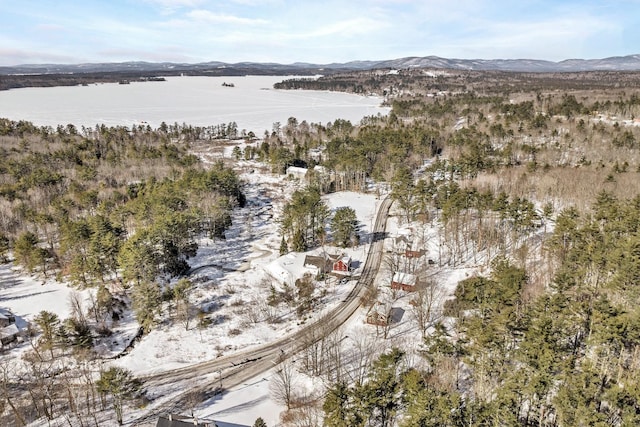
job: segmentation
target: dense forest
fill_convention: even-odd
[[[343,120],[318,125],[291,118],[261,136],[239,135],[233,125],[204,128],[176,125],[159,127],[39,128],[25,122],[0,121],[0,255],[44,276],[55,275],[82,287],[98,287],[100,310],[113,312],[116,305],[104,285],[116,281],[130,287],[131,306],[145,331],[153,329],[163,297],[179,300],[187,280],[167,294],[164,279],[187,273],[199,236],[223,237],[233,208],[245,204],[242,184],[230,164],[217,163],[205,169],[192,151],[227,138],[245,141],[233,151],[234,159],[267,164],[273,174],[285,175],[288,166],[309,166],[308,187],[292,194],[281,217],[282,253],[324,245],[323,224],[331,224],[341,246],[357,243],[352,211],[331,219],[320,197],[324,193],[343,190],[367,191],[371,182],[387,184],[400,222],[438,226],[441,251],[430,268],[474,263],[483,273],[462,280],[442,308],[442,315],[421,325],[423,340],[419,359],[396,347],[369,361],[357,377],[344,368],[327,375],[323,399],[289,404],[291,425],[364,426],[454,426],[483,425],[560,426],[593,425],[623,426],[640,424],[640,312],[636,303],[640,289],[640,94],[637,84],[640,74],[611,72],[538,74],[411,69],[391,73],[387,70],[283,82],[280,87],[341,90],[382,95],[392,110],[388,116],[368,117],[356,124]],[[77,318],[60,335],[58,320],[42,312],[36,326],[41,335],[38,363],[53,358],[53,348],[63,342],[77,349],[90,349],[94,331]],[[34,418],[74,406],[59,394],[52,400],[38,394],[33,386]],[[137,384],[124,373],[104,372],[103,383],[86,386],[107,395],[118,373],[133,392]],[[4,394],[9,419],[27,418]],[[313,424],[308,408],[314,406],[323,416]],[[4,391],[28,383],[11,384],[5,380]]]
[[[4,422],[21,425],[41,416],[50,420],[66,413],[80,423],[96,410],[97,396],[108,397],[122,423],[122,400],[140,396],[140,384],[129,371],[118,368],[102,371],[94,378],[95,344],[112,334],[111,325],[131,310],[141,327],[140,334],[148,332],[162,319],[161,308],[164,302],[171,301],[188,328],[190,318],[188,296],[193,284],[183,276],[190,268],[189,259],[197,253],[199,238],[224,239],[225,230],[231,225],[231,211],[247,202],[237,173],[220,162],[205,167],[190,150],[190,142],[197,138],[216,138],[235,134],[235,124],[199,128],[164,124],[156,130],[141,126],[130,128],[100,126],[78,129],[72,125],[50,128],[2,119],[0,125],[0,257],[6,262],[12,254],[14,263],[45,280],[51,277],[68,282],[77,289],[95,288],[90,307],[75,293],[70,297],[71,317],[62,319],[52,312],[42,311],[34,318],[28,332],[34,350],[26,353],[20,365],[5,360],[0,364],[4,374],[2,387],[5,398],[1,407],[9,412]],[[77,387],[85,388],[92,395],[81,403],[75,401]],[[27,390],[30,398],[23,401],[18,390]],[[182,279],[170,286],[170,278]]]
[[[194,155],[189,152],[187,143],[178,144],[169,142],[184,133],[181,128],[152,131],[145,128],[108,128],[103,126],[79,131],[70,125],[56,129],[34,127],[27,123],[3,120],[0,124],[1,155],[0,166],[0,190],[1,216],[0,239],[3,243],[1,256],[5,257],[10,244],[16,262],[32,272],[36,271],[45,277],[52,275],[81,287],[93,286],[102,287],[115,280],[140,286],[144,283],[155,283],[159,275],[178,276],[189,270],[188,259],[197,252],[197,237],[203,233],[213,237],[222,237],[231,220],[230,210],[245,203],[239,179],[233,171],[220,163],[205,170]],[[145,310],[153,307],[141,307],[139,317]]]
[[[394,74],[370,72],[323,79],[282,82],[279,87],[324,89],[383,94],[393,108],[389,118],[367,118],[358,127],[338,122],[338,129],[326,128],[322,162],[337,173],[341,171],[388,182],[398,211],[405,221],[437,221],[441,226],[445,258],[438,262],[454,266],[470,259],[486,264],[486,273],[461,281],[439,320],[432,322],[423,342],[422,359],[427,368],[417,369],[397,347],[379,357],[365,378],[353,384],[346,375],[329,387],[324,404],[324,426],[392,426],[521,425],[525,426],[636,425],[640,422],[640,384],[637,372],[640,329],[637,301],[640,266],[638,247],[640,157],[638,152],[640,96],[633,86],[639,75],[631,73],[595,73],[544,75],[413,70]],[[314,145],[314,138],[291,134],[283,143],[302,153]]]

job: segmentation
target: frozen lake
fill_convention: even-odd
[[[205,126],[223,124],[236,121],[239,130],[253,131],[258,137],[266,130],[271,131],[274,122],[280,122],[283,126],[291,116],[301,121],[325,124],[338,118],[349,120],[356,125],[363,117],[389,113],[389,108],[380,107],[382,99],[335,92],[274,90],[272,85],[287,78],[281,76],[195,77],[167,77],[165,82],[133,82],[129,84],[106,83],[83,86],[14,89],[0,92],[0,117],[16,120],[26,120],[40,126],[57,126],[71,123],[77,126],[93,127],[97,124],[128,126],[147,123],[153,127],[158,127],[161,122]],[[222,82],[233,83],[234,87],[224,87]]]

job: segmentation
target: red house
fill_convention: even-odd
[[[350,270],[351,258],[347,256],[343,255],[343,256],[334,261],[332,269],[333,272],[344,274],[348,274]]]
[[[391,281],[391,289],[402,290],[407,292],[411,292],[415,291],[417,280],[415,275],[406,273],[396,272],[393,277]]]

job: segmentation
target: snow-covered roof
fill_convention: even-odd
[[[324,273],[332,268],[332,262],[334,258],[329,255],[306,255],[304,259],[304,263],[303,264],[305,268],[310,268],[316,270],[322,270]]]
[[[17,326],[15,324],[11,324],[5,327],[1,328],[0,329],[0,338],[6,338],[14,336],[18,334],[19,334],[19,330]]]
[[[309,272],[309,268],[305,266],[305,262],[306,254],[298,252],[291,252],[282,256],[271,262],[264,267],[266,272],[280,283],[285,283],[292,286],[294,285],[296,280]]]
[[[347,255],[342,255],[340,258],[335,261],[336,262],[341,262],[346,265],[348,266],[351,262],[351,257]]]
[[[396,272],[393,276],[392,281],[393,282],[414,286],[416,283],[416,276],[412,274],[400,272]]]
[[[328,170],[326,167],[319,165],[315,165],[313,169],[315,172],[323,174],[328,172]]]
[[[379,315],[386,317],[388,316],[390,312],[392,307],[391,302],[387,301],[376,301],[376,303],[372,305],[370,309],[367,314],[368,316]]]
[[[291,166],[287,168],[286,173],[288,175],[292,175],[295,177],[299,178],[303,178],[306,176],[307,170],[306,168],[299,167],[293,166]]]
[[[286,283],[292,286],[295,282],[295,279],[292,274],[291,271],[286,268],[285,260],[281,259],[285,257],[281,257],[266,265],[265,268],[268,274],[278,281],[282,283]]]

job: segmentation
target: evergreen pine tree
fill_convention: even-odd
[[[9,249],[9,242],[10,244],[8,237],[4,234],[0,232],[0,262],[4,262],[8,261],[6,255]]]
[[[253,425],[253,427],[267,427],[267,426],[266,422],[261,418],[263,417],[258,417],[255,421]]]
[[[281,242],[279,252],[280,256],[284,255],[288,253],[288,245],[283,235]]]
[[[149,332],[154,324],[157,313],[161,305],[162,300],[160,288],[157,284],[150,282],[142,282],[135,285],[132,293],[133,309],[137,320],[145,332]]]
[[[96,383],[97,388],[100,393],[104,395],[111,395],[118,425],[122,425],[123,419],[123,405],[124,401],[132,399],[140,392],[141,386],[141,382],[133,376],[132,372],[126,369],[119,367],[112,367],[105,371],[101,372],[100,378]]]

